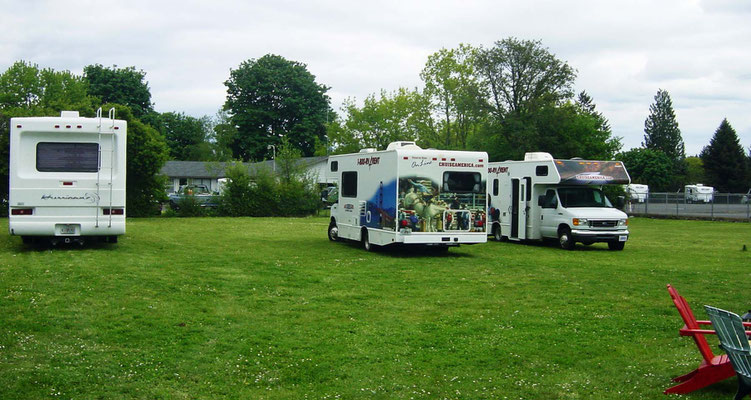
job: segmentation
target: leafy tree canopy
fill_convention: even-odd
[[[176,112],[166,112],[158,115],[157,122],[157,127],[164,136],[169,149],[169,155],[171,159],[187,161],[209,161],[213,159],[213,154],[209,138],[212,135],[210,118],[206,117],[201,118],[197,118]]]
[[[644,148],[635,148],[628,151],[618,154],[616,158],[623,161],[630,176],[633,183],[649,184],[650,191],[673,191],[680,188],[680,184],[676,183],[673,168],[674,162],[662,151]]]
[[[102,102],[122,104],[129,107],[136,118],[142,118],[147,114],[153,111],[153,105],[151,101],[151,95],[148,83],[144,81],[146,73],[133,67],[118,68],[117,66],[105,67],[99,64],[84,67],[84,77],[89,84],[89,94],[98,97]]]
[[[305,157],[314,154],[316,139],[323,140],[325,133],[325,124],[330,112],[329,99],[326,94],[328,87],[315,83],[315,76],[310,73],[304,64],[287,60],[280,56],[268,54],[258,59],[247,60],[230,72],[230,78],[224,83],[227,87],[227,100],[224,107],[231,115],[232,124],[237,127],[237,135],[231,143],[231,147],[234,157],[243,160],[260,159],[268,154],[267,145],[279,145],[281,137],[287,137],[290,143],[301,151]]]

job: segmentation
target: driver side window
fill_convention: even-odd
[[[555,209],[558,205],[558,201],[555,190],[550,189],[546,191],[544,199],[543,198],[542,208],[551,208]]]

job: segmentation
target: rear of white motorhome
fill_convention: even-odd
[[[486,170],[487,152],[450,151],[420,148],[413,142],[393,142],[383,151],[365,149],[359,153],[334,156],[329,157],[329,167],[331,174],[337,178],[339,187],[337,203],[331,206],[331,219],[328,234],[330,240],[346,239],[360,241],[368,251],[375,246],[384,246],[397,243],[439,246],[443,248],[465,244],[483,243],[487,241],[486,224],[487,195],[486,190]]]
[[[562,248],[572,249],[577,241],[588,245],[597,242],[606,242],[612,250],[622,250],[629,236],[627,215],[613,206],[601,190],[603,184],[628,184],[630,179],[623,163],[616,161],[569,160],[554,159],[549,153],[526,153],[524,161],[507,161],[488,164],[488,191],[490,196],[489,231],[497,240],[541,240],[547,238],[557,238]]]
[[[63,111],[60,117],[11,118],[10,154],[9,231],[11,235],[21,236],[27,243],[41,237],[49,238],[52,243],[65,242],[83,242],[86,237],[94,237],[110,242],[116,242],[119,235],[125,234],[126,132],[126,121],[114,120],[114,109],[110,109],[109,118],[102,117],[100,108],[97,118],[81,118],[77,112]]]
[[[649,186],[644,184],[635,184],[630,184],[624,186],[625,190],[628,195],[631,202],[636,202],[641,203],[646,202],[649,194]]]
[[[685,196],[686,202],[691,203],[697,202],[710,203],[713,201],[714,188],[710,186],[705,186],[700,183],[692,185],[685,185]]]

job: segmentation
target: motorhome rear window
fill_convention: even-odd
[[[443,174],[443,192],[464,193],[482,193],[481,174],[476,172],[462,172],[448,171]]]
[[[548,174],[548,166],[546,165],[538,165],[540,166],[536,166],[536,176],[547,176]]]
[[[37,144],[36,159],[36,170],[42,172],[98,172],[98,152],[99,148],[97,143],[69,143],[41,142]]]
[[[338,170],[338,161],[332,161],[330,164],[330,171],[333,172],[337,172]]]
[[[342,172],[342,182],[341,191],[342,197],[357,197],[357,172],[353,171],[348,172]]]

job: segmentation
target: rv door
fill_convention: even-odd
[[[527,215],[529,210],[528,203],[528,192],[530,188],[531,190],[530,178],[526,178],[520,182],[519,193],[519,222],[518,220],[519,228],[519,232],[518,239],[526,239],[527,223]]]
[[[516,179],[512,179],[512,190],[511,213],[511,233],[510,238],[517,239],[526,239],[526,231],[527,211],[526,188],[529,183],[524,180]]]

